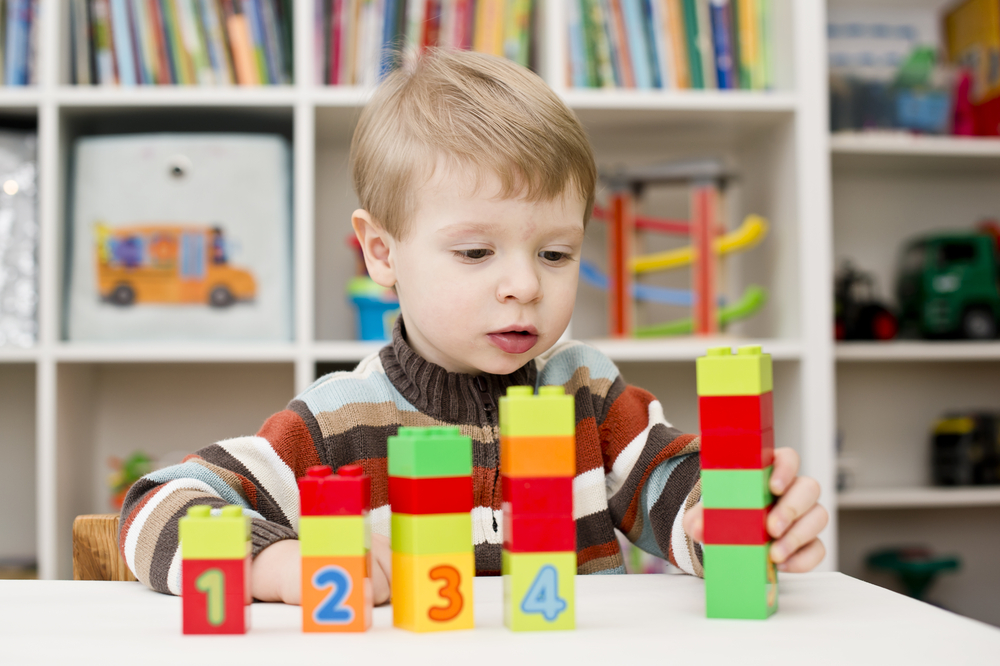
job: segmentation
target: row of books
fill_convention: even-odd
[[[38,0],[0,0],[0,85],[19,86],[34,85],[36,81],[35,57],[38,31]]]
[[[469,49],[506,57],[527,67],[533,66],[533,0],[315,0],[315,60],[318,84],[372,86],[396,65],[398,53],[403,50],[421,50],[430,47]]]
[[[569,9],[568,84],[575,87],[659,89],[738,89],[761,90],[772,87],[772,0],[566,0]]]
[[[71,60],[72,83],[86,85],[227,85],[290,84],[293,78],[292,33],[292,0],[70,0]]]

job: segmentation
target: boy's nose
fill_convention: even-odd
[[[512,263],[502,268],[498,285],[497,296],[499,301],[504,302],[511,300],[524,303],[535,301],[540,298],[542,294],[541,281],[535,267],[518,262],[516,264]]]

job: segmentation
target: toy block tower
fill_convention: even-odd
[[[503,522],[502,570],[504,581],[504,623],[513,631],[575,629],[576,528],[573,513],[572,483],[576,468],[574,397],[565,395],[562,386],[542,386],[537,397],[529,386],[508,387],[507,395],[500,399],[501,467]]]
[[[306,476],[299,479],[300,507],[299,535],[301,555],[302,615],[304,632],[362,632],[371,627],[373,601],[370,574],[370,478],[364,474],[361,465],[341,466],[335,476],[329,466],[315,466],[308,469]]]
[[[707,356],[696,359],[701,433],[701,477],[704,512],[704,566],[707,618],[767,619],[777,608],[777,572],[769,557],[770,539],[764,526],[773,501],[769,488],[774,449],[771,357],[758,346],[743,346],[734,356],[729,347],[709,348]]]
[[[461,435],[458,427],[402,427],[388,442],[389,501],[391,506],[392,596],[394,625],[411,631],[422,632],[473,628],[473,579],[475,572],[471,513],[473,502],[471,438]]]
[[[250,587],[250,521],[239,506],[227,505],[214,515],[209,505],[197,505],[189,508],[186,515],[179,520],[179,533],[182,563],[182,595],[183,617],[182,630],[184,634],[244,634],[249,626],[249,606],[252,601]]]

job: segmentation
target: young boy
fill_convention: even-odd
[[[536,75],[505,60],[475,53],[438,51],[388,76],[362,114],[352,143],[353,181],[362,207],[351,218],[373,280],[398,292],[401,310],[391,343],[353,370],[324,376],[264,423],[257,435],[222,441],[206,447],[176,466],[147,475],[133,486],[123,506],[119,546],[137,579],[160,592],[180,594],[177,521],[191,504],[240,504],[253,516],[252,591],[258,600],[300,603],[297,480],[310,465],[360,463],[372,478],[373,584],[376,603],[388,601],[390,568],[386,441],[401,426],[456,425],[473,440],[474,490],[473,533],[477,574],[498,574],[501,566],[498,399],[512,385],[560,385],[576,399],[577,474],[573,482],[579,573],[625,573],[615,527],[643,549],[665,558],[688,573],[701,575],[698,437],[675,431],[652,394],[626,384],[611,361],[594,349],[577,342],[556,343],[569,323],[575,301],[581,248],[595,193],[597,168],[580,122]],[[776,450],[771,490],[780,498],[769,519],[773,560],[785,571],[813,569],[825,553],[817,537],[827,520],[815,480],[797,476],[798,458],[790,448]]]

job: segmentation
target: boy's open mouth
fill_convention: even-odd
[[[538,338],[537,332],[533,328],[529,329],[519,330],[514,329],[489,333],[488,337],[492,344],[507,353],[514,354],[521,354],[526,352],[532,348],[536,343]]]

